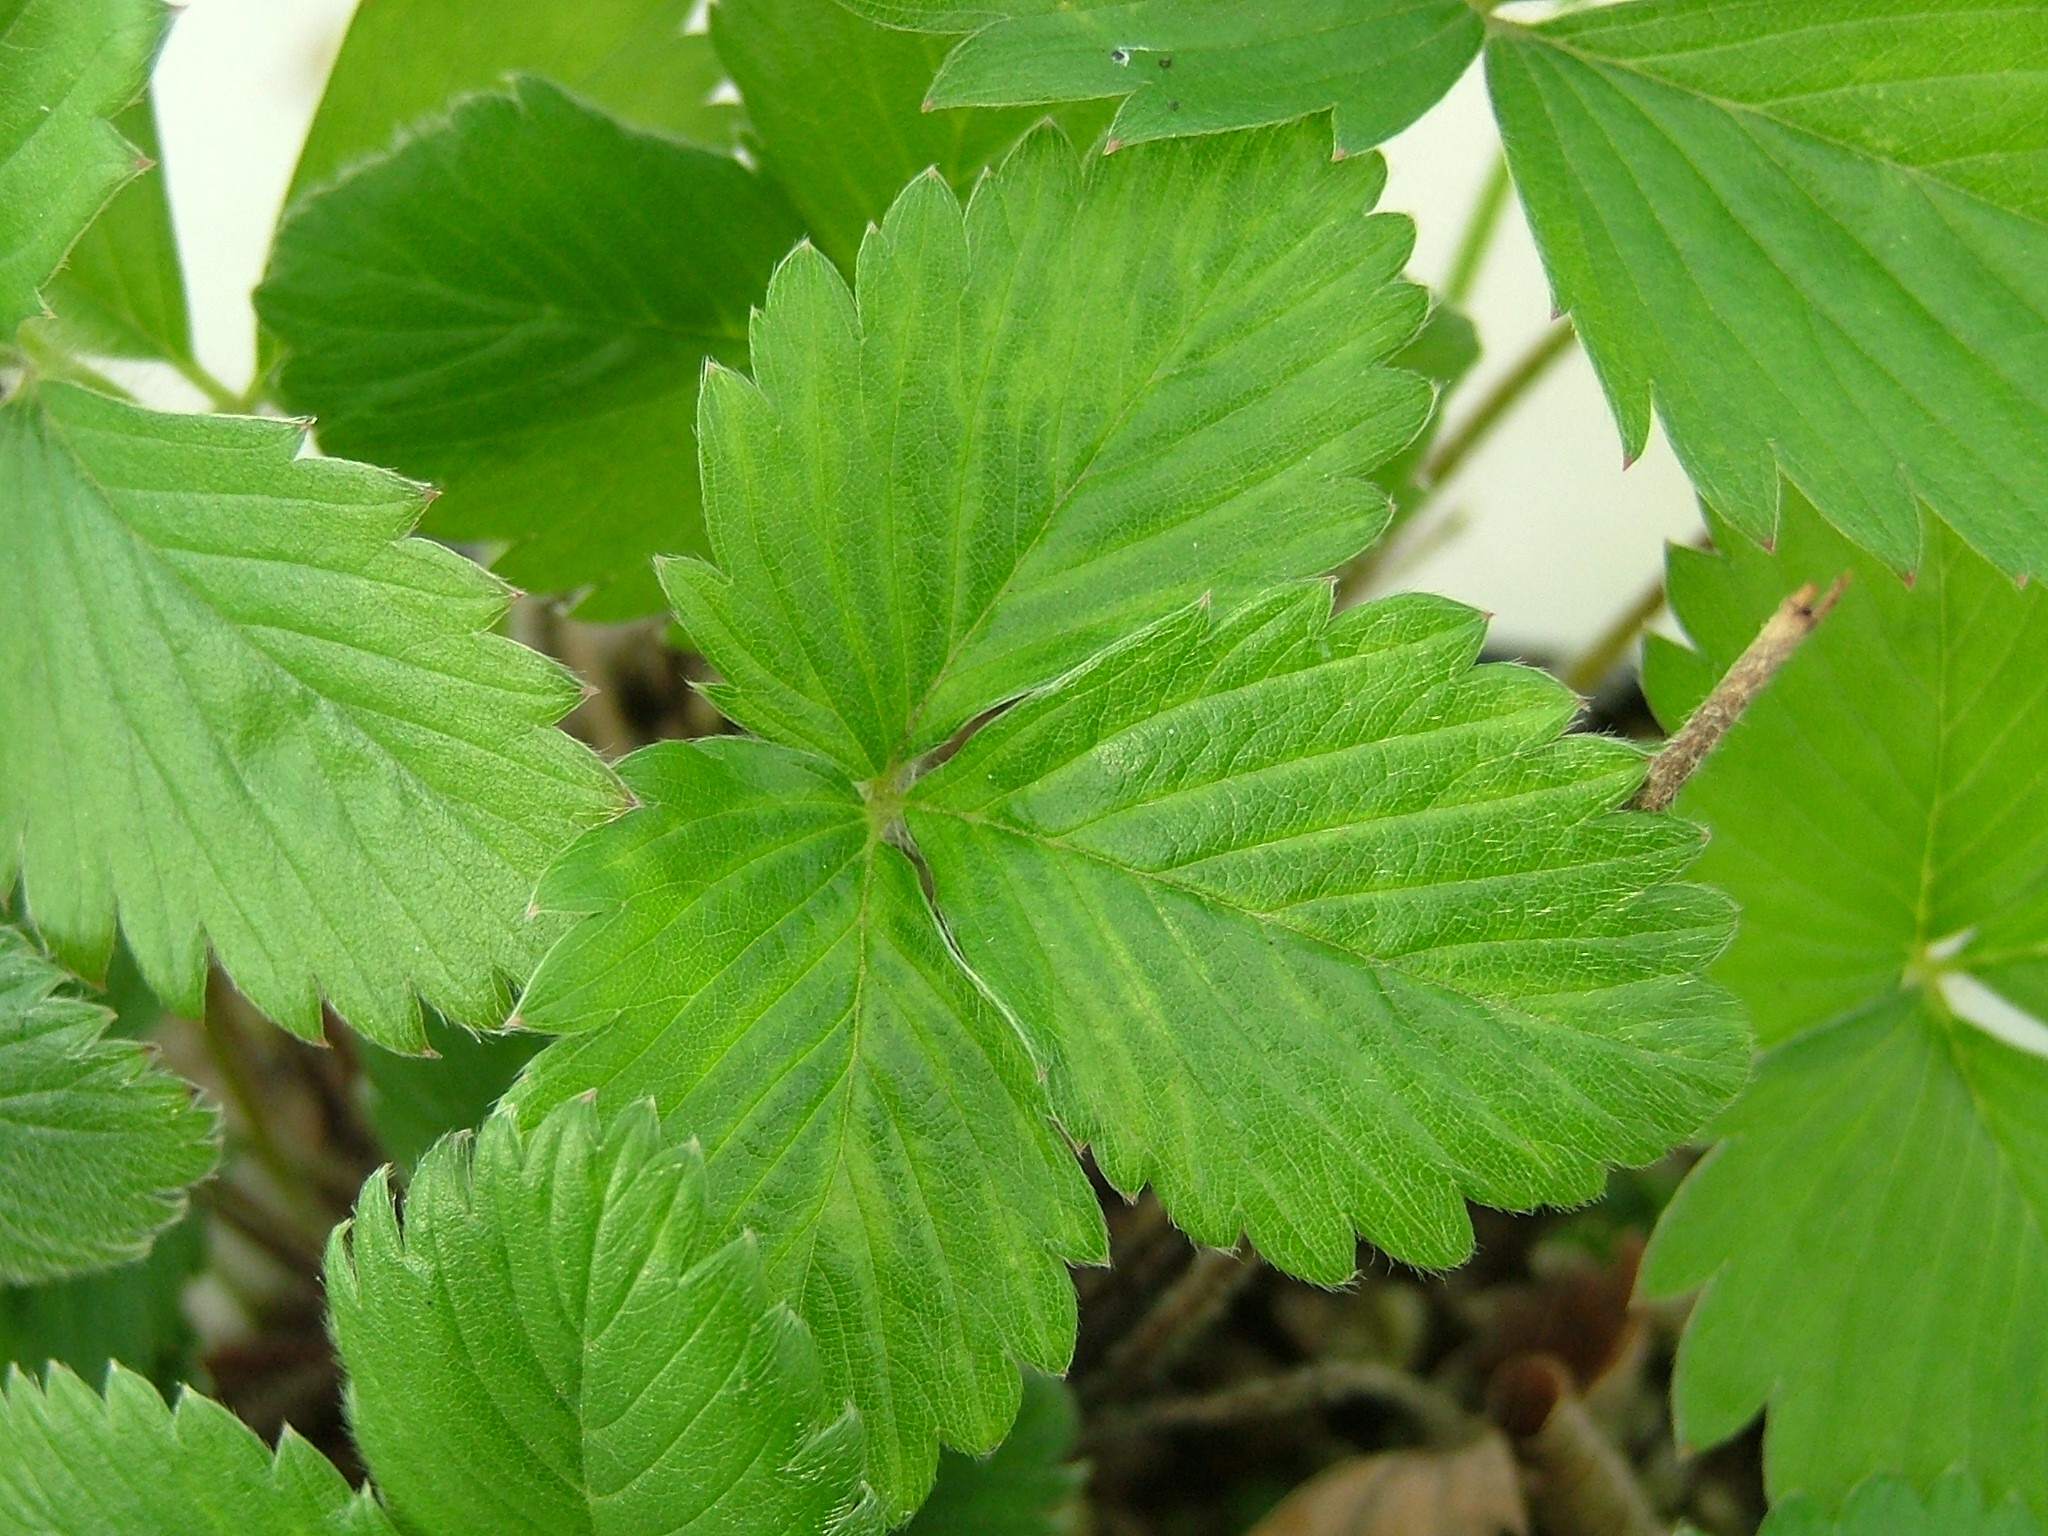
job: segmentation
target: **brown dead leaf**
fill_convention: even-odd
[[[1397,1451],[1352,1458],[1332,1465],[1293,1492],[1250,1531],[1246,1536],[1527,1536],[1528,1521],[1515,1461],[1504,1438],[1490,1433],[1459,1449],[1448,1451]]]

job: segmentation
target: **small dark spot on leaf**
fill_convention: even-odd
[[[1170,56],[1161,56],[1158,61],[1158,64],[1161,69],[1170,69],[1173,64],[1173,58]]]
[[[1168,102],[1168,109],[1171,111],[1179,111],[1181,104],[1178,100],[1173,100]]]
[[[1112,62],[1120,66],[1127,65],[1130,61],[1130,53],[1128,49],[1123,47],[1112,48],[1110,55]]]

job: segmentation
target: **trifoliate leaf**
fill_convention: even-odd
[[[2048,73],[2048,3],[2000,0],[1960,7],[1917,0],[1823,0],[1793,7],[1767,0],[1643,0],[1566,15],[1535,29],[1497,28],[1487,48],[1489,80],[1515,176],[1561,307],[1570,311],[1612,403],[1631,457],[1645,444],[1654,400],[1677,453],[1705,498],[1752,538],[1768,538],[1778,523],[1780,473],[1851,539],[1901,569],[1921,558],[1921,499],[2007,573],[2048,573],[2048,133],[2039,105]]]
[[[123,185],[140,172],[142,159],[109,122],[141,93],[172,13],[160,0],[14,0],[0,11],[0,341],[10,337],[22,321],[44,313],[41,289],[87,226]]]
[[[408,1190],[402,1235],[385,1176],[367,1185],[355,1221],[331,1240],[326,1277],[354,1435],[398,1521],[414,1536],[602,1536],[718,1530],[736,1536],[848,1536],[880,1529],[862,1482],[860,1421],[825,1392],[809,1336],[765,1286],[750,1237],[726,1241],[704,1209],[702,1163],[692,1148],[663,1145],[654,1109],[641,1103],[600,1119],[587,1100],[561,1107],[522,1138],[510,1116],[493,1116],[477,1138],[447,1138],[424,1159]]]
[[[539,591],[603,585],[585,616],[621,617],[661,607],[648,556],[704,548],[694,438],[697,390],[706,357],[744,361],[748,312],[801,228],[784,201],[735,160],[624,126],[530,76],[505,93],[470,98],[443,121],[298,204],[280,232],[257,309],[288,348],[278,386],[288,407],[317,416],[322,446],[445,485],[424,526],[438,536],[513,541],[496,567],[510,582]]]
[[[684,30],[697,0],[584,0],[570,7],[553,0],[377,0],[357,7],[297,165],[290,192],[294,197],[327,181],[361,158],[386,150],[400,126],[445,112],[458,95],[498,87],[508,75],[527,71],[547,77],[638,127],[658,130],[719,150],[731,146],[737,115],[732,105],[708,100],[724,73],[706,34]]]
[[[974,32],[945,61],[930,94],[938,106],[999,105],[1123,97],[1109,137],[1120,144],[1283,122],[1334,108],[1336,146],[1342,154],[1372,148],[1411,123],[1450,88],[1478,53],[1486,29],[1477,9],[1461,0],[1294,0],[1278,6],[1255,0],[953,0],[846,0],[855,9],[884,22],[942,33]]]
[[[1721,556],[1673,550],[1669,581],[1676,612],[1711,667],[1724,664],[1792,587],[1854,572],[1845,596],[1692,780],[1678,804],[1713,829],[1699,870],[1742,904],[1742,933],[1715,973],[1746,1000],[1768,1052],[1749,1091],[1715,1128],[1723,1138],[1668,1208],[1646,1260],[1644,1286],[1662,1295],[1705,1285],[1681,1348],[1674,1394],[1683,1433],[1694,1444],[1718,1441],[1766,1408],[1765,1468],[1773,1490],[1805,1492],[1830,1511],[1869,1472],[1893,1471],[1924,1487],[1953,1464],[1967,1465],[1994,1502],[2015,1490],[2048,1513],[2048,1355],[2013,1322],[2048,1310],[2048,1030],[2038,1020],[2048,1002],[2048,716],[2048,593],[2015,587],[1950,531],[1930,522],[1919,580],[1910,588],[1803,508],[1791,505],[1774,555],[1715,525]]]
[[[478,1127],[524,1065],[545,1043],[544,1037],[522,1032],[475,1034],[431,1015],[426,1021],[426,1056],[402,1055],[372,1047],[363,1051],[364,1112],[386,1156],[408,1171],[442,1134]]]
[[[875,838],[866,806],[842,773],[815,759],[761,742],[717,738],[649,747],[620,766],[641,807],[583,839],[543,883],[541,904],[590,914],[550,954],[522,1001],[522,1019],[537,1030],[580,1030],[538,1056],[510,1098],[527,1115],[592,1088],[606,1107],[653,1097],[673,1127],[702,1139],[712,1212],[725,1231],[754,1230],[773,1279],[816,1333],[832,1392],[855,1399],[867,1424],[870,1474],[895,1520],[907,1516],[930,1485],[939,1436],[978,1453],[998,1442],[1018,1408],[1016,1357],[1056,1371],[1072,1349],[1076,1306],[1062,1260],[1106,1257],[1099,1210],[1071,1155],[1048,1123],[1032,1065],[1012,1029],[953,962],[905,855]]]
[[[2040,1528],[2016,1498],[1987,1509],[1969,1478],[1956,1472],[1937,1482],[1924,1500],[1903,1480],[1887,1477],[1871,1478],[1849,1496],[1839,1520],[1831,1519],[1817,1502],[1796,1495],[1773,1506],[1758,1536],[2037,1536]]]
[[[1733,914],[1718,893],[1670,882],[1699,850],[1698,828],[1672,818],[1614,811],[1642,777],[1641,753],[1605,737],[1558,737],[1577,701],[1545,675],[1518,667],[1474,667],[1485,618],[1440,598],[1398,597],[1330,617],[1327,586],[1282,589],[1215,622],[1199,607],[1164,621],[997,718],[912,791],[907,819],[965,961],[1008,1007],[1046,1067],[1055,1111],[1120,1190],[1152,1186],[1177,1224],[1201,1241],[1228,1248],[1242,1231],[1281,1268],[1334,1284],[1353,1273],[1357,1231],[1410,1263],[1452,1265],[1471,1250],[1466,1199],[1512,1208],[1585,1202],[1601,1190],[1605,1162],[1647,1162],[1696,1128],[1742,1084],[1747,1038],[1731,999],[1696,974],[1728,940]]]
[[[192,1370],[195,1336],[182,1308],[183,1291],[207,1260],[206,1218],[196,1211],[157,1238],[146,1259],[120,1267],[34,1285],[0,1287],[0,1363],[15,1363],[37,1377],[53,1361],[68,1367],[90,1383],[104,1382],[109,1362],[120,1362],[168,1392]]]
[[[1033,1372],[1025,1372],[1023,1399],[1014,1428],[991,1456],[976,1458],[950,1451],[942,1454],[932,1493],[906,1528],[904,1536],[1060,1536],[1072,1527],[1072,1514],[1084,1473],[1068,1459],[1078,1431],[1079,1417],[1071,1395],[1062,1380]]]
[[[400,1049],[422,1042],[417,993],[458,1020],[482,1024],[503,1017],[505,977],[526,975],[546,936],[524,914],[536,875],[573,834],[617,804],[615,785],[592,755],[548,724],[576,702],[575,684],[555,665],[485,630],[505,609],[503,587],[450,550],[404,536],[421,505],[417,487],[353,463],[295,458],[303,433],[287,421],[159,415],[51,382],[0,406],[0,544],[7,548],[15,640],[0,657],[0,885],[20,870],[38,930],[80,970],[98,972],[119,922],[145,980],[168,1005],[196,1017],[202,1009],[208,944],[254,1005],[298,1034],[318,1035],[322,996],[367,1036]]]
[[[717,0],[710,12],[711,36],[744,99],[748,123],[764,170],[789,194],[819,247],[850,274],[867,224],[881,218],[906,182],[933,165],[964,196],[976,176],[1042,117],[1041,112],[922,111],[928,85],[948,45],[945,41],[883,27],[858,17],[835,0]]]
[[[707,378],[700,417],[708,529],[716,563],[669,562],[663,576],[686,630],[727,680],[710,691],[722,709],[761,734],[824,752],[864,780],[940,743],[986,707],[1057,674],[1130,629],[1209,591],[1231,602],[1273,581],[1328,569],[1360,550],[1385,523],[1386,496],[1363,476],[1416,434],[1432,398],[1422,380],[1380,366],[1421,324],[1426,296],[1396,279],[1411,246],[1407,221],[1366,215],[1384,177],[1376,157],[1331,165],[1312,128],[1299,127],[1080,159],[1053,128],[1034,133],[978,188],[966,213],[937,175],[914,182],[862,248],[856,294],[822,255],[802,248],[779,268],[751,336],[755,383],[721,370]]]
[[[287,1427],[275,1453],[219,1404],[187,1392],[173,1411],[146,1380],[116,1366],[101,1396],[60,1366],[42,1384],[11,1370],[0,1394],[0,1529],[43,1536],[139,1536],[144,1533],[184,1536],[396,1536],[391,1524],[368,1492],[356,1493],[326,1459]]]
[[[46,292],[65,336],[84,350],[105,355],[167,360],[190,367],[191,339],[182,265],[170,214],[164,174],[159,170],[139,177],[125,186],[73,247]],[[152,161],[161,158],[153,101],[146,95],[113,119],[113,127]]]
[[[117,1264],[144,1256],[155,1234],[176,1221],[185,1208],[185,1188],[210,1172],[217,1155],[215,1116],[194,1101],[187,1084],[154,1066],[142,1046],[101,1037],[112,1015],[75,995],[66,977],[18,930],[0,925],[0,1283],[39,1281]]]

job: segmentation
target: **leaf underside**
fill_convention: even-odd
[[[616,806],[617,789],[594,756],[549,725],[576,701],[575,684],[555,665],[488,631],[507,603],[503,586],[449,550],[405,535],[421,504],[417,487],[353,463],[295,458],[303,434],[287,421],[159,415],[52,382],[0,406],[0,534],[11,553],[17,635],[0,660],[0,885],[20,874],[38,930],[76,970],[98,974],[119,925],[146,981],[172,1008],[200,1015],[209,945],[250,1001],[290,1030],[317,1038],[323,997],[367,1036],[398,1049],[420,1047],[419,996],[465,1023],[495,1024],[506,1008],[504,978],[527,975],[546,935],[525,916],[536,874],[577,831]]]
[[[74,994],[67,977],[15,928],[0,925],[0,1284],[42,1281],[140,1259],[157,1233],[177,1220],[185,1208],[185,1188],[211,1171],[217,1156],[215,1116],[194,1101],[187,1084],[154,1066],[143,1046],[102,1037],[112,1014]]]
[[[1889,1470],[1925,1487],[1952,1464],[1966,1464],[1994,1501],[2014,1492],[2048,1512],[2048,1386],[2037,1352],[2016,1346],[2011,1320],[2048,1310],[2048,1061],[2038,1052],[2048,1000],[2048,711],[2048,597],[2011,584],[1950,531],[1930,523],[1919,580],[1910,589],[1803,508],[1790,507],[1775,555],[1717,528],[1724,555],[1674,550],[1669,580],[1675,608],[1710,671],[1730,658],[1787,589],[1851,569],[1849,592],[1689,785],[1679,805],[1713,829],[1699,871],[1743,905],[1743,931],[1715,973],[1744,999],[1769,1050],[1746,1096],[1714,1128],[1724,1138],[1673,1200],[1646,1258],[1644,1286],[1665,1295],[1707,1284],[1681,1347],[1675,1392],[1682,1430],[1696,1444],[1723,1439],[1768,1405],[1765,1458],[1772,1490],[1802,1491],[1830,1510],[1869,1472]],[[1686,670],[1667,658],[1650,667],[1653,696],[1668,721],[1687,707]]]
[[[584,618],[630,617],[662,606],[648,557],[703,548],[693,428],[704,360],[744,361],[747,314],[801,227],[780,196],[732,158],[626,127],[531,75],[505,91],[476,97],[297,205],[281,229],[257,309],[286,348],[277,388],[288,408],[317,416],[323,449],[383,464],[444,487],[424,526],[441,537],[510,541],[495,566],[507,580],[534,591],[597,588],[580,611]]]
[[[353,1222],[330,1242],[327,1277],[336,1341],[349,1377],[350,1427],[398,1521],[419,1536],[718,1531],[740,1536],[855,1536],[880,1530],[862,1484],[860,1422],[827,1400],[809,1336],[765,1286],[751,1239],[722,1239],[704,1212],[702,1166],[692,1148],[663,1146],[655,1114],[644,1102],[600,1119],[590,1102],[574,1101],[521,1136],[509,1116],[493,1116],[476,1138],[448,1137],[426,1156],[408,1187],[402,1234],[387,1175],[371,1180]]]

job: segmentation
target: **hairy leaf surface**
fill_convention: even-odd
[[[933,166],[964,196],[978,171],[997,159],[1043,115],[1032,111],[922,111],[928,84],[947,46],[943,41],[866,22],[835,0],[718,0],[710,12],[711,36],[745,102],[747,124],[764,170],[789,194],[818,246],[851,274],[866,226],[881,218],[906,182]]]
[[[53,1369],[43,1384],[11,1370],[0,1394],[0,1528],[43,1536],[137,1536],[141,1533],[175,1533],[179,1536],[396,1536],[395,1529],[369,1494],[355,1492],[332,1465],[288,1427],[274,1453],[224,1407],[189,1392],[170,1410],[150,1382],[117,1366],[109,1375],[104,1398],[63,1367]]]
[[[1728,996],[1696,975],[1727,941],[1733,914],[1717,893],[1669,883],[1699,849],[1698,829],[1677,819],[1616,812],[1643,772],[1639,751],[1601,737],[1556,738],[1576,703],[1557,683],[1524,668],[1474,667],[1484,616],[1438,598],[1395,598],[1330,617],[1326,586],[1285,588],[1216,621],[1201,607],[1166,620],[1001,716],[913,790],[908,819],[965,960],[1007,1005],[1048,1069],[1054,1108],[1121,1190],[1152,1185],[1177,1223],[1200,1241],[1227,1248],[1243,1230],[1280,1267],[1334,1284],[1353,1273],[1356,1231],[1411,1263],[1452,1265],[1470,1252],[1466,1198],[1512,1209],[1592,1199],[1608,1162],[1645,1162],[1696,1128],[1741,1085],[1747,1038]]]
[[[1061,1379],[1026,1371],[1022,1401],[1014,1427],[994,1453],[981,1459],[950,1450],[942,1454],[934,1489],[905,1530],[907,1536],[1066,1536],[1086,1472],[1070,1460],[1080,1421],[1072,1395]]]
[[[832,1388],[858,1402],[868,1429],[870,1474],[895,1519],[907,1515],[930,1485],[939,1436],[978,1453],[997,1443],[1018,1407],[1016,1357],[1058,1371],[1073,1348],[1074,1296],[1060,1259],[1102,1260],[1105,1240],[1092,1194],[1049,1122],[1031,1063],[1009,1025],[954,964],[903,853],[874,841],[866,809],[845,775],[814,758],[755,740],[717,739],[651,746],[620,766],[641,807],[585,838],[545,879],[541,904],[589,914],[550,954],[521,1002],[529,1028],[576,1031],[538,1056],[509,1098],[527,1115],[593,1088],[604,1106],[654,1098],[674,1129],[702,1140],[712,1212],[724,1230],[757,1232],[769,1271],[816,1333]]]
[[[1768,0],[1640,0],[1560,18],[1534,30],[1498,29],[1488,47],[1488,76],[1518,185],[1562,309],[1570,310],[1614,408],[1631,458],[1644,446],[1654,405],[1703,497],[1756,539],[1777,527],[1781,474],[1854,541],[1900,569],[1921,559],[1921,499],[2007,573],[2048,573],[2048,114],[2048,5],[2038,0],[1833,0],[1791,7]]]
[[[250,1001],[289,1029],[316,1037],[322,996],[366,1035],[399,1049],[420,1045],[418,994],[454,1017],[481,1025],[503,1017],[505,976],[524,977],[546,937],[524,915],[536,874],[577,832],[617,804],[617,790],[597,760],[549,724],[576,701],[575,686],[559,668],[487,630],[506,606],[503,586],[449,550],[405,536],[421,504],[416,486],[343,461],[294,459],[303,433],[284,421],[160,415],[53,382],[0,406],[0,540],[9,552],[17,640],[0,657],[0,885],[21,874],[38,929],[77,969],[97,974],[119,923],[146,981],[170,1006],[198,1016],[209,944]]]
[[[1364,547],[1386,521],[1386,496],[1363,476],[1411,438],[1427,416],[1431,391],[1417,377],[1380,366],[1422,323],[1426,297],[1396,278],[1411,246],[1407,221],[1365,214],[1384,178],[1377,158],[1331,165],[1307,127],[1079,158],[1054,129],[1033,133],[978,190],[965,213],[940,177],[913,182],[862,248],[856,293],[821,254],[802,248],[779,269],[752,332],[753,382],[719,369],[707,378],[700,418],[707,520],[715,562],[670,562],[663,578],[687,631],[727,680],[711,691],[721,708],[760,734],[821,751],[865,779],[941,742],[982,709],[1062,671],[1111,640],[1208,590],[1233,601],[1275,580],[1327,570]]]
[[[1646,1260],[1644,1285],[1665,1295],[1706,1284],[1682,1346],[1675,1390],[1682,1431],[1696,1444],[1722,1439],[1767,1406],[1766,1469],[1772,1489],[1804,1492],[1830,1510],[1869,1472],[1893,1471],[1924,1487],[1953,1464],[1966,1464],[1994,1501],[2014,1491],[2048,1512],[2048,1369],[2013,1321],[2048,1311],[2048,969],[2048,594],[2015,587],[1950,531],[1930,523],[1920,578],[1911,589],[1801,508],[1791,508],[1775,556],[1718,527],[1725,555],[1672,551],[1674,607],[1711,667],[1734,654],[1787,589],[1853,569],[1849,592],[1686,789],[1680,804],[1714,832],[1699,870],[1743,905],[1742,933],[1715,973],[1746,1000],[1769,1051],[1749,1091],[1715,1128],[1723,1139],[1669,1207]],[[1668,665],[1651,675],[1668,719],[1689,704]]]
[[[1910,1484],[1893,1477],[1873,1477],[1852,1492],[1838,1520],[1830,1518],[1817,1502],[1800,1495],[1774,1504],[1758,1536],[2036,1536],[2040,1528],[2016,1498],[1988,1508],[1967,1476],[1955,1472],[1938,1482],[1923,1501]]]
[[[936,32],[973,32],[947,58],[930,92],[939,106],[998,105],[1122,98],[1110,131],[1111,146],[1276,123],[1333,110],[1338,152],[1353,153],[1378,145],[1417,119],[1454,84],[1479,51],[1485,24],[1466,0],[1297,0],[1279,7],[1250,0],[1045,0],[847,0],[854,8],[882,20]]]
[[[140,1259],[157,1233],[175,1221],[185,1208],[185,1188],[211,1171],[217,1155],[215,1116],[194,1101],[186,1083],[154,1066],[143,1046],[101,1038],[113,1015],[76,995],[67,977],[18,930],[0,925],[0,1283],[39,1281]]]
[[[545,76],[637,126],[658,130],[719,150],[731,146],[737,115],[732,106],[707,100],[724,72],[705,34],[684,31],[696,0],[586,0],[569,7],[552,0],[501,0],[480,7],[474,0],[375,0],[357,7],[297,165],[291,189],[293,198],[331,179],[359,159],[387,150],[401,126],[443,113],[462,93],[497,88],[509,74],[529,72]]]
[[[0,338],[10,338],[21,322],[45,312],[40,291],[90,222],[141,168],[138,153],[110,123],[142,90],[171,15],[161,0],[9,0],[0,6]]]
[[[861,1424],[827,1394],[807,1332],[765,1285],[751,1238],[725,1239],[704,1208],[702,1163],[692,1148],[664,1145],[654,1110],[643,1102],[600,1119],[593,1104],[576,1100],[522,1135],[509,1115],[494,1115],[476,1138],[448,1137],[425,1157],[407,1192],[402,1233],[387,1176],[372,1178],[353,1221],[330,1241],[327,1278],[335,1335],[349,1379],[350,1424],[387,1502],[415,1536],[695,1533],[844,1536],[879,1530],[872,1498],[861,1485]]]
[[[515,585],[554,592],[599,584],[585,617],[620,617],[661,607],[649,555],[704,548],[694,438],[697,390],[706,357],[744,362],[748,311],[801,228],[783,200],[734,159],[624,126],[537,78],[522,77],[508,93],[471,97],[451,115],[298,204],[280,232],[257,309],[287,348],[278,387],[288,406],[317,416],[322,446],[444,485],[424,524],[438,536],[513,541],[496,568]]]

